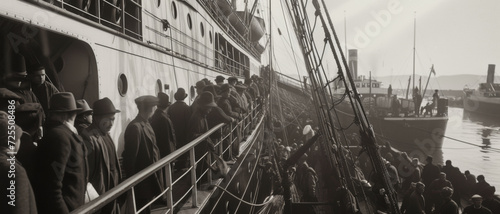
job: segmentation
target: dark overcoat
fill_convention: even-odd
[[[37,200],[38,210],[41,213],[68,213],[80,206],[84,204],[85,200],[84,196],[86,187],[86,156],[82,138],[67,126],[61,123],[55,122],[49,122],[44,136],[39,143],[37,149],[35,156],[35,176],[32,180]]]
[[[190,108],[189,107],[185,102],[181,101],[177,101],[168,107],[167,113],[169,117],[172,122],[176,138],[177,148],[179,148],[183,146],[189,142],[188,139],[188,124],[191,114]]]
[[[11,158],[13,157],[7,154],[7,151],[0,151],[0,195],[2,196],[0,200],[0,210],[2,213],[17,214],[36,214],[37,210],[35,198],[33,190],[31,185],[29,181],[27,173],[19,162],[13,162],[15,167],[15,173],[8,173],[11,169],[11,160],[16,160]],[[13,180],[15,182],[14,186],[15,186],[13,194],[11,194],[11,188],[10,184]],[[8,196],[8,194],[14,196],[13,201]],[[15,178],[13,177],[9,177],[10,174],[14,174]]]
[[[125,139],[123,155],[123,165],[125,173],[128,177],[130,177],[159,160],[159,150],[156,144],[156,139],[155,134],[149,122],[139,116],[138,116],[129,123],[125,131],[124,137]],[[135,191],[135,197],[141,201],[149,200],[160,193],[163,190],[161,173],[155,173],[136,186]]]
[[[176,142],[175,133],[172,122],[169,117],[167,113],[163,110],[157,109],[151,119],[151,125],[155,133],[156,138],[156,142],[160,152],[160,158],[162,158],[174,151],[175,151],[176,147]]]

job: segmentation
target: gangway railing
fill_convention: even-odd
[[[131,194],[126,203],[131,203],[126,207],[134,206],[133,212],[138,214],[166,194],[166,204],[167,210],[162,212],[170,214],[174,213],[174,207],[178,206],[191,194],[192,207],[198,207],[197,193],[199,184],[206,181],[202,177],[207,176],[207,182],[212,182],[212,172],[209,167],[201,172],[197,171],[198,164],[201,163],[207,159],[211,166],[215,165],[216,161],[211,159],[211,152],[208,151],[198,158],[196,158],[195,147],[199,145],[209,138],[215,132],[220,130],[223,134],[214,143],[215,151],[220,153],[216,154],[222,158],[223,155],[231,152],[231,146],[238,141],[235,132],[240,130],[244,133],[255,127],[257,123],[263,123],[259,118],[263,116],[263,104],[255,102],[255,106],[236,124],[219,124],[209,130],[186,145],[178,149],[146,168],[128,178],[115,187],[101,195],[97,198],[72,211],[73,214],[86,213],[93,213],[125,194]],[[163,191],[142,207],[136,208],[136,200],[134,194],[135,186],[156,173],[161,173],[166,176],[163,181],[165,185]],[[189,154],[189,166],[185,172],[177,178],[173,177],[172,163],[185,154]],[[180,183],[186,176],[190,176],[190,188],[185,188],[186,190],[178,200],[174,200],[173,193],[174,185]],[[224,140],[228,140],[229,144],[225,145]],[[180,185],[176,188],[182,188]]]

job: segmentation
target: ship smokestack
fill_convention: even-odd
[[[494,83],[495,71],[495,64],[489,64],[488,67],[487,82],[488,84],[492,84]]]
[[[358,80],[358,74],[357,70],[358,64],[357,56],[358,54],[357,49],[350,49],[349,51],[348,49],[348,53],[349,59],[348,57],[349,63],[349,69],[351,72],[352,76],[354,80]]]

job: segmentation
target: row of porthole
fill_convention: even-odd
[[[126,94],[128,90],[128,81],[126,75],[122,73],[122,74],[119,75],[117,87],[119,92],[120,96],[124,97]],[[164,87],[160,79],[158,79],[156,85],[156,93],[161,92],[163,92]],[[190,89],[190,93],[191,97],[194,97],[195,93],[195,89],[194,86],[191,86]]]
[[[174,19],[177,19],[177,9],[176,5],[174,1],[172,1],[171,11]],[[192,24],[192,20],[190,15],[188,12],[187,17],[187,24],[189,29],[192,30],[193,25]],[[202,37],[204,37],[205,31],[204,26],[202,22],[200,22],[200,32]],[[211,44],[213,43],[212,38],[212,33],[213,32],[209,31],[209,39]],[[160,7],[161,3],[161,0],[157,0],[157,7]]]

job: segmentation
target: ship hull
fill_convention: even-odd
[[[500,98],[493,98],[477,96],[473,94],[472,95],[466,96],[464,97],[463,101],[464,111],[475,114],[476,115],[485,117],[489,118],[500,119]]]
[[[434,157],[437,162],[442,162],[442,153],[443,137],[445,133],[448,120],[448,117],[388,117],[368,116],[369,121],[371,124],[380,146],[387,142],[395,149],[407,153],[409,157],[419,158],[420,161],[424,161],[427,156],[430,155]],[[354,119],[352,112],[346,109],[340,109],[342,110],[337,110],[340,123],[343,128],[348,127]],[[358,126],[352,125],[345,132],[352,141],[360,143]]]

